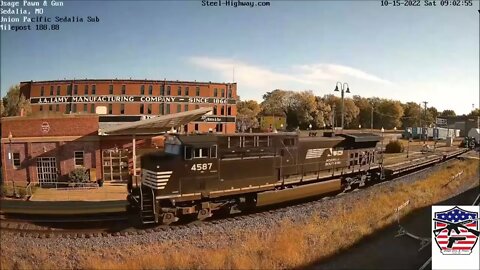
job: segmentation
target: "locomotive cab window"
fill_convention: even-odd
[[[165,152],[170,154],[179,155],[180,153],[180,145],[172,144],[165,144]]]
[[[205,147],[201,148],[195,148],[193,154],[194,152],[194,154],[193,158],[197,159],[198,158],[208,158],[209,156],[209,149],[208,147]]]
[[[210,158],[216,158],[217,156],[217,145],[214,145],[210,147]]]
[[[270,145],[269,140],[271,139],[267,136],[258,136],[257,142],[257,146],[260,147],[268,147]]]
[[[286,146],[294,146],[295,144],[295,139],[293,138],[287,138],[283,140],[283,144]]]
[[[200,147],[196,148],[191,146],[186,146],[185,149],[185,160],[188,160],[202,158],[216,158],[217,156],[217,147],[218,146],[214,145],[210,147]]]
[[[185,160],[191,160],[193,156],[192,147],[186,146],[185,145],[185,149],[184,154]]]

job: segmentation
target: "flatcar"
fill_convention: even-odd
[[[240,211],[247,208],[261,206],[349,189],[356,185],[362,186],[373,180],[381,177],[376,146],[380,139],[377,135],[364,133],[350,134],[336,134],[327,132],[320,136],[301,136],[297,133],[256,133],[238,134],[166,135],[164,151],[146,154],[141,157],[141,178],[132,178],[129,183],[129,202],[139,213],[143,223],[158,223],[169,224],[186,215],[193,216],[201,220],[211,216],[213,212],[221,210]]]

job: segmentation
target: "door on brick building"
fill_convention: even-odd
[[[38,157],[37,160],[37,178],[39,182],[40,186],[46,185],[50,185],[54,184],[57,180],[58,176],[58,173],[56,159],[55,157]]]
[[[126,182],[129,176],[128,165],[128,151],[123,149],[106,149],[108,150],[103,150],[102,154],[103,170],[103,178],[105,181],[120,182]]]

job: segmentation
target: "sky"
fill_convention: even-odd
[[[351,93],[345,96],[378,97],[418,103],[425,101],[439,110],[452,109],[458,114],[468,113],[479,106],[479,24],[478,1],[471,7],[382,7],[379,1],[270,1],[270,7],[206,7],[199,1],[63,1],[64,6],[45,8],[44,17],[63,16],[99,16],[99,23],[61,23],[59,31],[1,31],[1,91],[4,96],[9,87],[22,81],[83,78],[98,79],[106,78],[188,80],[220,82],[237,82],[239,98],[261,100],[264,93],[277,89],[300,91],[311,90],[315,95],[339,94],[333,91],[337,81],[348,83]]]

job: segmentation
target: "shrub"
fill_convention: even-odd
[[[400,153],[404,151],[404,147],[402,143],[400,141],[396,140],[395,141],[391,141],[386,145],[385,152],[388,153]]]
[[[8,196],[8,190],[6,186],[7,185],[1,184],[0,187],[0,197],[3,197],[1,198]]]
[[[73,183],[84,183],[89,181],[89,177],[87,171],[84,167],[80,167],[82,168],[76,168],[72,171],[69,174],[69,181]]]
[[[17,192],[18,196],[22,198],[26,197],[27,193],[25,188],[23,187],[19,187],[18,189],[17,187]]]

